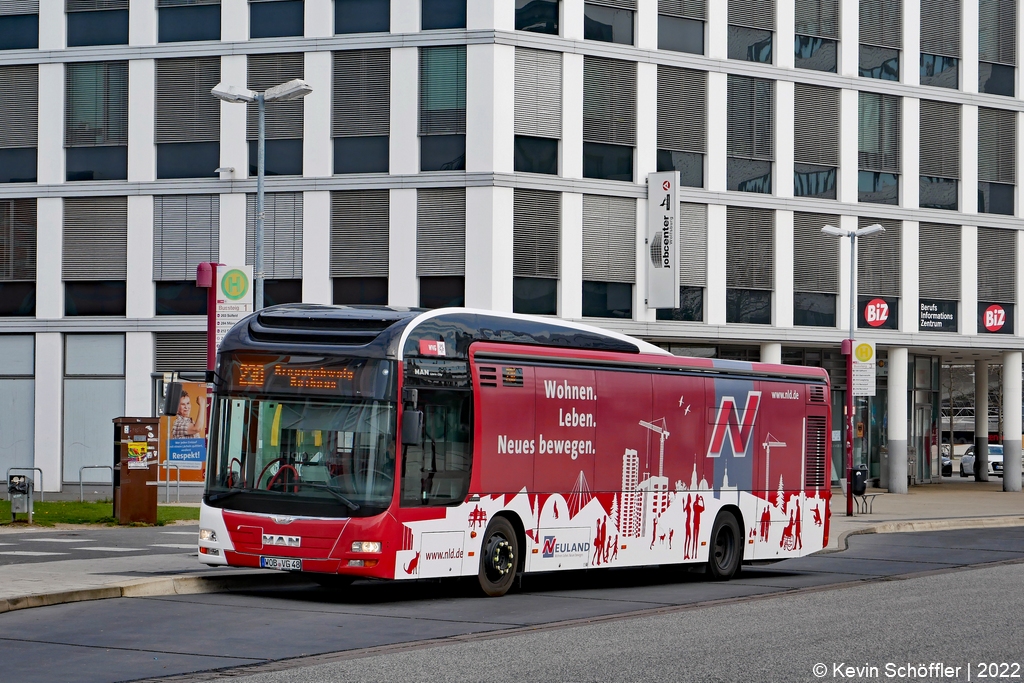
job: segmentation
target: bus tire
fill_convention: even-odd
[[[479,585],[484,594],[491,597],[500,597],[509,591],[515,581],[519,553],[517,535],[512,525],[506,518],[500,516],[494,518],[487,528],[481,548],[480,564],[478,574]]]
[[[723,511],[717,516],[711,533],[707,572],[714,581],[725,581],[731,579],[738,573],[741,564],[743,547],[741,542],[742,538],[739,524],[734,514],[728,511]]]

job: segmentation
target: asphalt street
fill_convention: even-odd
[[[0,566],[61,560],[92,559],[102,557],[163,554],[177,554],[188,551],[196,555],[198,530],[197,526],[138,527],[134,528],[88,528],[69,530],[46,529],[0,533]]]
[[[811,666],[842,662],[883,666],[888,661],[967,663],[1024,659],[1024,629],[1020,629],[1020,585],[1024,585],[1024,528],[997,529],[853,536],[846,552],[802,558],[744,572],[739,579],[722,585],[674,568],[580,572],[526,577],[521,590],[499,599],[476,598],[468,582],[357,583],[346,593],[331,593],[312,586],[254,592],[106,600],[24,610],[0,615],[0,662],[24,662],[16,680],[104,682],[173,676],[175,680],[207,680],[226,675],[254,681],[378,680],[382,681],[787,680],[815,680]],[[888,678],[842,678],[842,680],[958,680],[915,677]]]

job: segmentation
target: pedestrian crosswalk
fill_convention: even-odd
[[[105,528],[82,530],[61,530],[21,533],[16,532],[0,534],[0,565],[13,563],[79,559],[84,560],[144,554],[195,554],[197,550],[198,533],[196,529],[165,531],[150,528],[128,529]]]

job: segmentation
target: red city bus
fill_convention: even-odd
[[[404,579],[476,575],[484,594],[503,595],[520,573],[589,568],[695,563],[716,579],[732,578],[742,565],[811,554],[828,544],[830,391],[824,369],[677,357],[638,339],[560,320],[459,309],[424,311],[377,307],[287,305],[265,309],[236,325],[219,349],[211,425],[208,473],[201,513],[199,556],[204,563],[306,572],[326,584],[362,577]]]

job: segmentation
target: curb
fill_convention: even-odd
[[[915,520],[887,522],[842,532],[838,538],[838,547],[825,549],[812,554],[819,555],[841,552],[848,549],[850,536],[869,534],[900,533],[931,531],[1016,527],[1024,526],[1024,515],[928,520]]]

